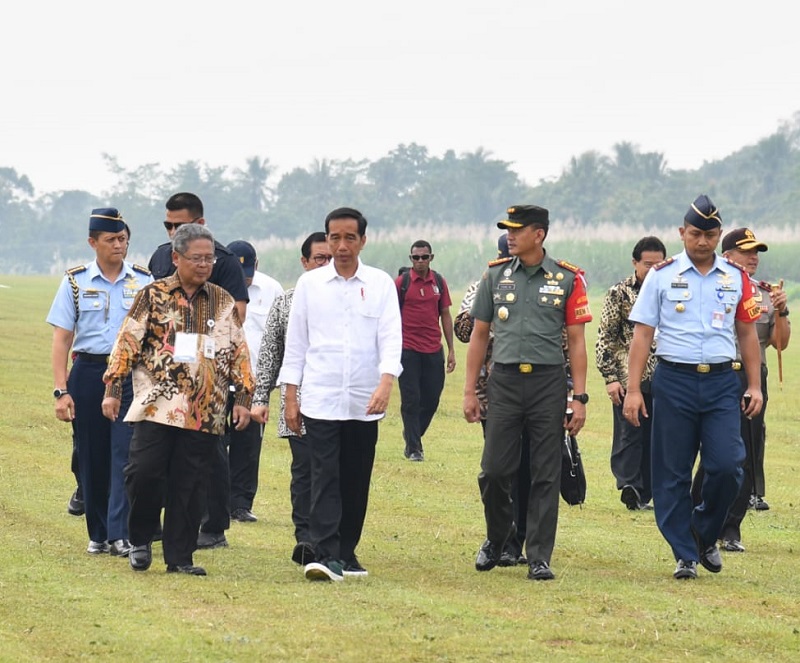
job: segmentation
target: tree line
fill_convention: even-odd
[[[279,176],[268,157],[252,156],[240,167],[216,166],[190,160],[168,169],[154,163],[124,169],[113,155],[103,156],[116,183],[98,195],[81,190],[38,193],[28,176],[8,166],[0,169],[0,273],[51,273],[85,260],[88,216],[92,207],[115,206],[121,210],[133,229],[132,246],[146,257],[167,238],[162,226],[165,200],[176,191],[193,191],[203,198],[208,225],[224,244],[235,239],[248,239],[270,255],[273,276],[292,281],[297,275],[297,241],[320,227],[327,211],[343,204],[361,209],[369,220],[368,236],[378,233],[393,251],[372,262],[390,271],[405,263],[406,244],[421,237],[439,238],[438,265],[446,261],[465,282],[489,256],[497,233],[494,225],[509,204],[531,202],[551,209],[551,234],[556,242],[618,241],[631,232],[662,234],[670,240],[688,205],[698,193],[707,193],[720,206],[725,228],[740,226],[792,230],[800,195],[800,111],[774,134],[719,160],[706,162],[696,170],[671,170],[663,154],[643,151],[628,141],[615,145],[609,156],[591,150],[572,158],[559,177],[533,184],[523,181],[510,165],[481,148],[460,154],[450,150],[438,157],[419,144],[400,144],[376,161],[322,159]],[[622,250],[622,265],[593,264],[597,280],[604,281],[628,270],[628,250]],[[788,259],[786,278],[800,280],[800,266]],[[563,254],[576,263],[580,257]]]

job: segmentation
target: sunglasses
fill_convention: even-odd
[[[414,261],[428,261],[432,258],[432,254],[424,254],[422,255],[410,255],[409,257]]]
[[[203,216],[198,216],[187,222],[174,222],[164,221],[163,224],[167,231],[171,231],[176,229],[183,225],[185,225],[188,223],[194,223],[199,220]]]

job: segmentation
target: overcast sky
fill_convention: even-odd
[[[671,168],[694,168],[772,134],[800,110],[800,73],[797,30],[784,2],[728,0],[674,0],[664,3],[606,0],[406,0],[399,2],[357,0],[289,2],[221,1],[57,2],[31,0],[13,4],[0,24],[0,53],[3,65],[0,134],[0,164],[30,177],[38,192],[77,188],[98,193],[112,181],[101,155],[114,154],[126,170],[151,162],[167,167],[192,159],[215,165],[242,166],[248,156],[268,157],[281,173],[321,158],[379,158],[400,143],[417,142],[439,156],[448,148],[460,153],[481,147],[509,163],[530,184],[559,175],[571,157],[592,149],[609,154],[614,143],[630,140],[643,150],[662,152]]]

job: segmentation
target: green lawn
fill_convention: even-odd
[[[750,513],[742,527],[746,554],[724,554],[725,569],[717,576],[703,571],[695,583],[672,580],[673,559],[649,512],[628,512],[620,502],[608,465],[611,419],[601,380],[590,359],[588,423],[580,438],[590,487],[584,508],[562,506],[557,544],[552,564],[557,580],[546,584],[526,581],[524,567],[476,573],[473,559],[484,536],[483,515],[476,482],[481,448],[480,426],[467,424],[460,415],[465,346],[459,344],[459,366],[448,380],[440,410],[426,438],[426,462],[419,464],[404,461],[397,390],[381,431],[368,516],[359,556],[371,575],[366,579],[333,584],[308,583],[289,558],[293,543],[288,488],[290,453],[269,425],[261,464],[261,486],[254,507],[259,523],[231,525],[228,549],[198,552],[194,559],[208,569],[208,578],[166,576],[157,543],[150,572],[135,575],[123,559],[87,556],[85,522],[66,513],[66,502],[74,487],[69,469],[70,429],[54,418],[49,354],[50,329],[44,320],[58,281],[49,277],[0,277],[0,322],[0,661],[129,659],[151,661],[543,661],[666,661],[681,660],[794,661],[800,658],[800,524],[797,427],[800,360],[793,347],[784,354],[784,389],[779,389],[773,351],[767,458],[768,512]],[[592,359],[596,322],[588,332]],[[593,296],[593,311],[599,315],[599,296]]]

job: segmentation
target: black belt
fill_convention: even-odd
[[[77,352],[76,357],[81,359],[85,361],[96,363],[108,363],[109,354],[95,354],[83,352]]]
[[[502,372],[518,373],[523,374],[529,374],[535,371],[557,368],[563,368],[563,365],[559,364],[550,365],[544,364],[518,363],[494,363],[492,369],[493,370],[498,370]]]
[[[737,371],[742,369],[741,362],[735,361],[729,361],[717,363],[711,363],[689,364],[674,362],[659,358],[659,362],[676,369],[699,373],[707,373],[723,371],[732,369]]]

